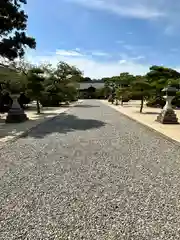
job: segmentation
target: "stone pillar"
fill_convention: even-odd
[[[18,123],[23,122],[28,120],[28,118],[24,111],[20,106],[17,100],[17,96],[14,96],[13,99],[13,103],[9,111],[5,122],[8,123]]]
[[[166,96],[164,97],[166,100],[166,104],[163,109],[159,116],[157,117],[157,121],[163,124],[178,124],[178,119],[175,112],[172,107],[171,103],[174,97],[175,96]]]

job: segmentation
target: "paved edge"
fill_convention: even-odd
[[[41,122],[37,123],[37,125],[30,127],[27,129],[23,131],[19,134],[18,134],[15,136],[14,136],[10,139],[3,143],[2,142],[2,146],[0,146],[0,150],[7,144],[9,144],[16,141],[20,138],[25,137],[34,129],[40,125],[46,122],[51,121],[55,118],[63,113],[64,113],[70,110],[70,107],[73,107],[81,103],[83,101],[81,100],[79,101],[78,101],[74,103],[69,104],[62,112],[58,113],[54,116],[50,117],[46,119],[43,119]]]
[[[126,114],[122,112],[121,111],[121,110],[116,108],[112,105],[107,103],[108,102],[102,101],[100,102],[103,103],[103,104],[112,108],[116,111],[118,112],[129,119],[136,122],[141,125],[142,125],[148,129],[152,132],[153,132],[159,135],[172,143],[178,146],[179,148],[180,146],[180,142],[179,142],[176,140],[168,136],[157,130],[152,127],[149,126],[144,123],[141,122],[136,119],[133,118],[127,114]]]

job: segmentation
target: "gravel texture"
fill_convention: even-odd
[[[169,240],[180,239],[180,148],[171,143],[137,123],[132,121],[113,109],[97,101],[87,100],[52,120],[43,124],[30,132],[28,136],[8,145],[0,151],[0,240],[17,240],[21,239],[32,240],[123,240]]]

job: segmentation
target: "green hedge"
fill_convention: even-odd
[[[146,106],[147,105],[149,107],[159,107],[163,108],[166,102],[164,98],[160,97],[155,98],[151,99],[147,102]]]
[[[149,107],[159,107],[163,108],[165,106],[166,102],[164,98],[162,97],[157,97],[156,99],[152,99],[148,101],[146,105]],[[176,107],[180,108],[180,97],[178,96],[174,98],[172,102],[172,104],[175,108]]]

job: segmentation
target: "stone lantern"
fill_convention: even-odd
[[[162,111],[157,118],[157,121],[163,124],[178,124],[178,119],[177,119],[175,111],[173,109],[171,104],[173,99],[175,98],[177,90],[175,87],[168,86],[168,87],[163,89],[162,92],[165,94],[164,98],[166,101],[166,103]]]
[[[20,106],[17,99],[18,97],[19,96],[16,95],[12,96],[13,100],[13,103],[9,111],[8,110],[8,114],[5,122],[8,123],[18,123],[23,122],[28,120],[28,118],[24,111]]]

